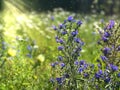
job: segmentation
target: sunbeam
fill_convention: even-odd
[[[7,36],[8,42],[10,38],[11,39],[15,39],[16,35],[16,30],[21,30],[19,29],[23,30],[27,30],[28,28],[39,27],[31,20],[30,16],[31,17],[30,11],[29,13],[25,8],[25,7],[29,7],[21,1],[20,0],[16,1],[9,0],[11,1],[6,0],[5,2],[4,0],[5,7],[3,13],[3,19],[5,24],[4,28],[5,32],[4,31],[6,38]]]

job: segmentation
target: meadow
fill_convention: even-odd
[[[117,16],[109,16],[93,14],[87,15],[65,11],[64,10],[60,8],[54,9],[54,11],[44,12],[39,13],[34,11],[32,12],[22,11],[17,8],[10,3],[9,2],[5,2],[6,7],[4,11],[0,13],[0,67],[0,90],[55,90],[55,88],[50,81],[50,79],[52,76],[54,72],[51,67],[51,63],[56,61],[56,57],[58,54],[57,47],[58,45],[55,40],[56,33],[54,29],[53,31],[53,26],[55,25],[57,26],[62,22],[69,16],[73,16],[76,20],[77,19],[81,20],[83,24],[81,26],[79,31],[79,35],[85,43],[81,52],[81,57],[78,59],[83,59],[88,62],[91,63],[97,64],[96,59],[100,58],[101,50],[100,52],[101,47],[97,43],[100,37],[98,30],[103,26],[98,26],[102,23],[104,24],[109,23],[109,20],[115,20],[119,23],[119,17]]]

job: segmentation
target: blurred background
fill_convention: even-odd
[[[55,7],[56,8],[63,8],[64,10],[80,13],[104,13],[108,15],[119,14],[120,12],[120,0],[114,0],[116,1],[112,0],[15,0],[17,1],[11,0],[6,0],[8,1],[15,5],[20,9],[21,9],[20,6],[21,5],[30,11],[32,10],[39,11],[37,12],[44,11],[42,12],[50,10],[53,11]],[[5,0],[0,0],[0,10],[2,10],[4,6],[3,1],[7,1]]]
[[[101,48],[97,43],[100,37],[97,30],[102,29],[104,28],[102,27],[112,19],[119,23],[120,19],[120,0],[0,0],[0,55],[0,90],[54,90],[50,82],[49,81],[51,77],[58,74],[59,73],[55,74],[52,70],[50,65],[57,60],[58,51],[57,50],[57,44],[55,41],[55,36],[56,34],[53,28],[54,25],[59,26],[68,16],[72,16],[77,20],[81,20],[83,23],[80,28],[80,32],[79,34],[80,38],[84,41],[85,44],[81,52],[81,56],[79,59],[85,60],[92,63],[96,63],[96,59],[100,58],[100,52],[101,54],[100,48]],[[102,23],[102,26],[99,25]]]

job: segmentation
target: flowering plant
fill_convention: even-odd
[[[119,77],[120,79],[119,65],[120,57],[119,59],[120,45],[120,29],[119,31],[120,26],[112,20],[111,19],[109,23],[103,30],[99,30],[99,31],[101,38],[98,42],[99,45],[101,45],[102,49],[101,48],[102,54],[100,57],[100,59],[97,59],[98,64],[97,66],[93,64],[88,63],[84,60],[79,60],[81,50],[84,43],[79,37],[79,27],[81,26],[82,22],[79,20],[80,21],[74,20],[75,19],[71,16],[69,16],[64,22],[57,27],[53,25],[53,29],[56,31],[57,35],[55,38],[57,43],[60,45],[58,46],[59,56],[57,57],[57,61],[53,63],[51,63],[52,68],[57,72],[57,75],[55,75],[55,78],[51,78],[51,81],[57,90],[77,90],[82,89],[80,90],[97,89],[119,89],[120,87],[120,82]]]

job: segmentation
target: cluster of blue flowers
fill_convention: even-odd
[[[69,16],[64,22],[57,27],[55,26],[53,26],[53,29],[56,31],[57,35],[55,38],[57,43],[58,43],[59,46],[58,47],[59,55],[57,59],[58,59],[58,61],[51,64],[51,65],[54,69],[57,65],[57,70],[58,68],[59,67],[62,71],[62,73],[57,77],[56,78],[54,81],[58,81],[57,82],[58,85],[65,84],[65,83],[70,84],[71,86],[70,87],[73,88],[73,86],[72,85],[75,84],[73,82],[77,82],[76,81],[74,76],[76,75],[76,73],[80,73],[80,69],[82,70],[83,68],[82,67],[76,68],[77,66],[72,63],[77,63],[78,58],[80,55],[81,50],[82,50],[81,48],[84,44],[82,40],[78,37],[79,27],[80,27],[82,23],[79,19],[78,21],[76,20],[71,16]],[[69,79],[67,82],[68,77]],[[80,64],[82,62],[81,60]],[[77,68],[77,72],[76,71]],[[71,83],[73,84],[71,85]],[[53,80],[52,81],[53,83]]]
[[[100,56],[101,58],[101,60],[99,60],[99,70],[95,75],[96,78],[98,79],[105,80],[103,81],[107,84],[104,85],[108,86],[105,88],[111,89],[109,88],[113,89],[120,88],[120,82],[118,78],[120,78],[119,76],[120,72],[119,67],[120,63],[119,65],[120,60],[119,55],[119,51],[120,41],[119,43],[120,35],[119,37],[120,33],[119,28],[120,26],[116,24],[114,20],[110,20],[108,25],[106,26],[105,27],[102,32],[100,32],[101,39],[98,44],[102,46],[102,55]],[[100,85],[99,86],[100,88]]]
[[[119,65],[120,60],[119,56],[120,48],[120,41],[119,43],[120,36],[120,32],[118,28],[120,27],[119,25],[117,26],[115,25],[115,21],[111,20],[110,21],[108,25],[106,26],[105,27],[103,31],[100,31],[100,34],[101,38],[98,44],[102,46],[103,48],[101,49],[102,53],[102,54],[98,60],[97,58],[98,66],[97,68],[94,64],[90,64],[88,63],[84,60],[79,60],[80,53],[82,49],[81,47],[85,44],[84,43],[78,36],[79,32],[79,27],[81,26],[82,22],[79,20],[80,21],[74,20],[75,19],[71,16],[69,16],[64,22],[57,27],[53,25],[53,29],[56,31],[57,35],[55,38],[59,46],[58,47],[59,54],[57,58],[57,61],[53,63],[51,63],[51,65],[53,69],[57,69],[57,73],[56,78],[51,78],[51,82],[55,84],[56,82],[57,88],[59,90],[67,89],[70,90],[76,90],[81,88],[84,89],[94,88],[101,89],[99,88],[113,89],[120,88],[120,80],[119,82],[120,76],[120,72]]]

